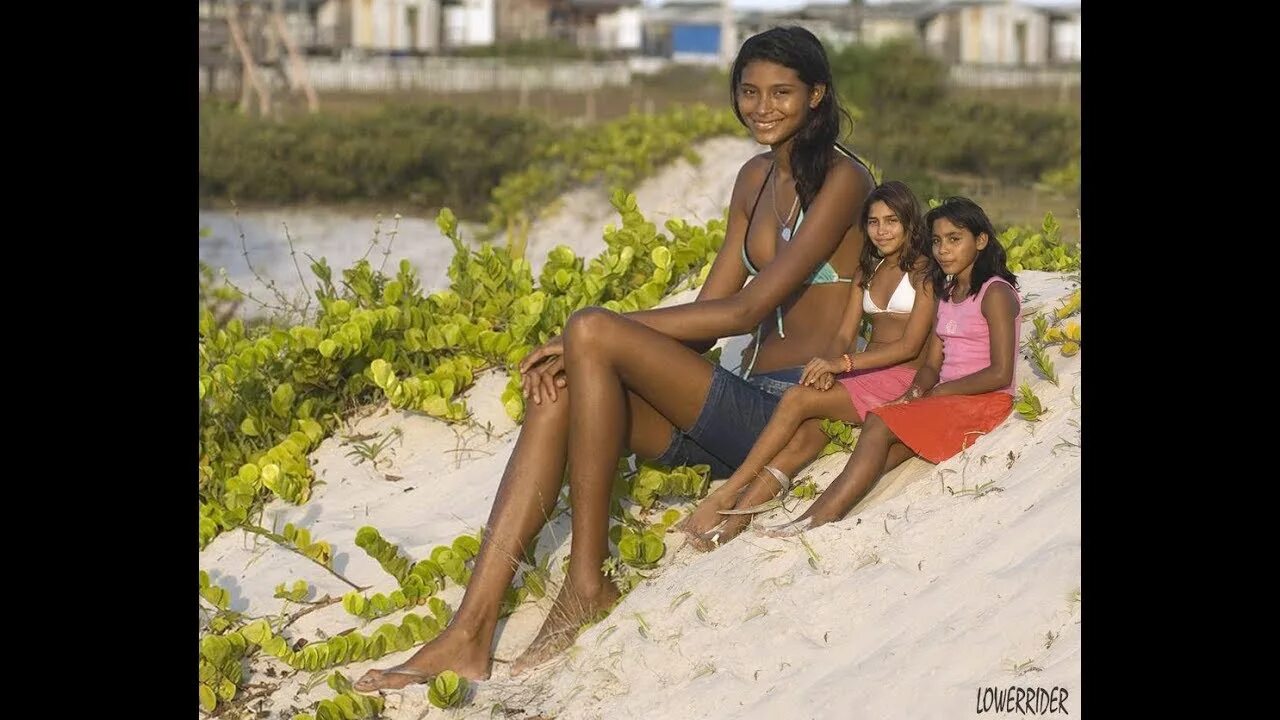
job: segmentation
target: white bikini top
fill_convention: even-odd
[[[915,297],[915,291],[910,282],[909,273],[904,273],[899,283],[891,295],[886,308],[882,309],[875,304],[871,297],[870,280],[865,289],[863,300],[863,312],[870,315],[886,312],[893,314],[909,314],[913,308]],[[874,278],[874,273],[885,260],[881,259],[872,273]]]

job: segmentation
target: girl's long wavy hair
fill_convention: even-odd
[[[878,201],[883,202],[899,217],[905,238],[905,244],[899,259],[899,266],[905,272],[911,273],[920,257],[931,258],[931,240],[926,228],[920,203],[907,185],[901,181],[893,180],[876,187],[868,196],[863,206],[859,221],[864,234],[864,240],[860,258],[861,275],[858,285],[867,288],[877,263],[883,257],[870,238],[867,228],[872,205]]]
[[[731,103],[736,117],[746,127],[747,123],[738,108],[737,91],[745,68],[751,61],[769,61],[795,70],[801,81],[810,87],[821,84],[827,88],[817,107],[811,110],[807,122],[794,137],[790,151],[790,162],[802,208],[807,209],[822,187],[831,164],[831,148],[838,145],[842,118],[852,126],[848,112],[839,104],[827,55],[819,39],[804,27],[790,26],[773,28],[748,38],[741,47],[732,67],[730,78]],[[855,157],[852,152],[845,150],[848,155]]]
[[[966,297],[976,296],[989,278],[997,276],[1009,282],[1014,288],[1018,287],[1016,276],[1008,267],[1006,252],[998,240],[990,219],[980,206],[968,198],[953,196],[946,199],[926,214],[925,220],[931,236],[934,223],[943,217],[955,225],[972,233],[975,238],[984,232],[988,235],[988,242],[975,258]],[[940,299],[950,300],[955,283],[954,277],[949,282],[939,263],[935,261],[930,264],[930,276],[935,292]]]

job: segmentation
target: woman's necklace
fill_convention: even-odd
[[[799,204],[799,198],[798,191],[785,220],[777,212],[778,207],[776,189],[776,179],[777,175],[775,171],[771,175],[772,188],[771,195],[773,202],[773,211],[779,223],[780,231],[780,235],[783,241],[790,241],[792,234],[791,222]],[[776,171],[776,162],[774,168]]]

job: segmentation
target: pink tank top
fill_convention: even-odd
[[[981,309],[983,298],[993,282],[1009,283],[996,275],[985,282],[976,296],[971,296],[957,303],[944,300],[938,304],[936,331],[943,343],[944,358],[939,377],[939,383],[958,379],[982,370],[990,365],[990,338],[989,327]],[[1021,300],[1015,288],[1015,296],[1018,300],[1013,349],[1015,360],[1020,340],[1021,316]],[[1016,378],[1002,391],[1014,395]]]

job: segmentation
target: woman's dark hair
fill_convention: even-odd
[[[1001,277],[1017,289],[1016,275],[1007,268],[1006,252],[999,241],[990,220],[984,211],[972,200],[962,197],[948,197],[938,206],[928,211],[925,219],[931,238],[934,224],[939,219],[945,218],[958,227],[967,230],[976,237],[983,233],[987,234],[988,242],[975,259],[966,298],[977,295],[987,280],[994,276]],[[937,296],[941,299],[949,299],[955,282],[954,277],[949,284],[940,265],[935,261],[930,264],[930,276]]]
[[[773,28],[748,38],[742,45],[732,67],[730,79],[731,102],[735,115],[743,125],[748,125],[738,109],[737,92],[744,69],[751,62],[760,60],[772,62],[795,70],[801,81],[811,87],[821,84],[827,88],[817,107],[811,111],[807,122],[794,137],[790,152],[791,166],[802,208],[808,207],[822,186],[831,163],[831,151],[839,139],[841,116],[852,125],[851,117],[838,101],[829,62],[823,46],[816,36],[801,26]]]
[[[915,196],[904,182],[893,180],[876,187],[867,197],[863,205],[859,221],[864,233],[864,240],[859,262],[861,271],[860,286],[867,288],[877,265],[882,256],[867,234],[867,226],[872,205],[877,201],[884,202],[899,219],[902,225],[905,241],[899,260],[899,266],[905,272],[911,273],[919,258],[930,258],[930,236],[926,229],[920,204]]]

